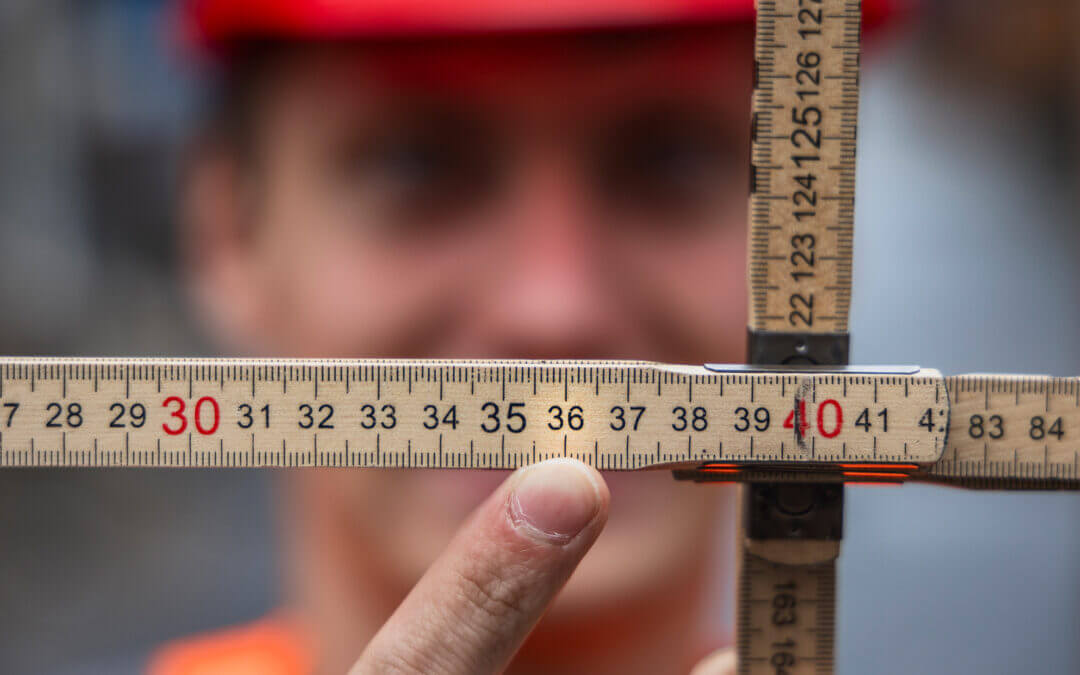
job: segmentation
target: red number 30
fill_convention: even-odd
[[[217,402],[213,397],[206,396],[199,399],[195,405],[194,425],[200,434],[207,435],[214,433],[218,428],[220,420],[220,410]],[[168,435],[179,435],[186,430],[188,422],[185,413],[185,402],[177,396],[171,396],[163,401],[162,407],[167,407],[174,402],[178,405],[177,409],[172,411],[170,417],[178,419],[177,426],[171,427],[166,423],[161,424],[163,429]],[[209,426],[204,426],[201,419],[201,413],[204,404],[209,404],[213,411],[213,423]]]

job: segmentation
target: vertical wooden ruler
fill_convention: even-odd
[[[752,128],[749,258],[749,362],[754,365],[846,365],[848,358],[847,321],[850,307],[861,12],[859,0],[758,0]],[[736,620],[739,674],[832,673],[834,664],[836,563],[842,534],[843,486],[838,484],[752,483],[741,487]],[[803,420],[795,419],[796,434]]]
[[[758,0],[752,127],[749,270],[750,292],[750,330],[757,333],[846,335],[850,305],[859,69],[860,0]]]

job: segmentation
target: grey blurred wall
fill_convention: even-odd
[[[11,355],[188,355],[209,353],[190,320],[173,271],[173,215],[179,154],[199,92],[168,50],[161,2],[154,0],[1,0],[0,9],[0,275],[0,353]],[[259,616],[275,603],[274,538],[269,516],[266,472],[25,470],[0,473],[0,673],[135,673],[152,647],[166,639]]]

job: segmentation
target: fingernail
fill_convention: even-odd
[[[600,504],[599,491],[584,466],[572,460],[554,459],[537,464],[525,469],[508,500],[509,516],[516,528],[527,530],[531,537],[552,543],[563,544],[574,538],[597,514]]]

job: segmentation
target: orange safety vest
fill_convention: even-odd
[[[252,623],[169,643],[155,653],[148,664],[147,675],[310,675],[314,668],[314,658],[311,646],[294,624],[282,616],[273,615]]]

